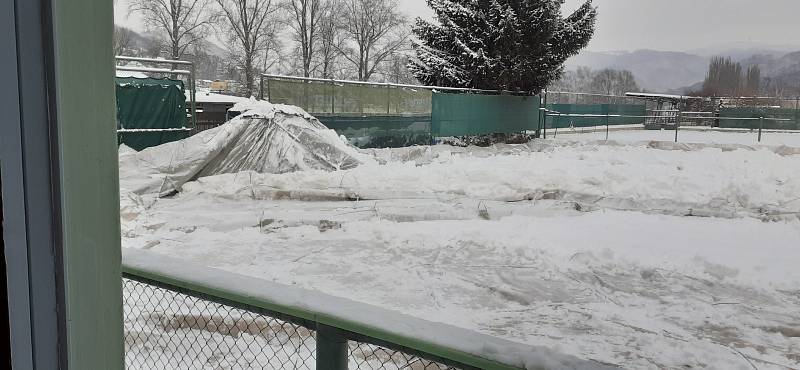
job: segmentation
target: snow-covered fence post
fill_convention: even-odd
[[[317,328],[316,347],[316,370],[348,370],[348,339],[341,334],[340,330],[326,325],[319,324]]]
[[[682,113],[679,109],[676,113],[677,113],[676,117],[675,130],[675,143],[679,142],[678,141],[678,136],[681,119]]]
[[[762,132],[764,125],[764,118],[762,115],[759,120],[760,121],[758,133],[758,142],[761,143],[762,139]]]
[[[607,141],[609,140],[610,122],[610,118],[608,110],[608,108],[606,108],[606,135],[605,140]]]

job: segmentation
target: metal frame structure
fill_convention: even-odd
[[[120,61],[137,62],[158,65],[168,65],[173,66],[169,69],[163,68],[133,67],[116,65],[116,70],[121,71],[158,73],[163,74],[186,75],[188,80],[190,93],[190,111],[192,122],[191,127],[182,127],[179,131],[191,131],[197,127],[196,77],[196,70],[193,62],[177,60],[172,60],[148,58],[123,56],[116,56],[115,59],[118,63]],[[145,131],[136,131],[139,132],[148,132],[177,131],[174,129],[170,130],[160,129],[149,129]],[[189,66],[189,70],[185,70],[175,69],[179,65]],[[130,130],[118,132],[132,132]]]

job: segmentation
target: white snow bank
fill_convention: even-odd
[[[727,144],[762,145],[782,145],[794,147],[800,147],[800,131],[788,131],[766,130],[762,131],[762,140],[759,144],[757,130],[726,129],[702,127],[682,127],[678,134],[678,143],[704,143]],[[675,130],[655,130],[629,129],[619,130],[611,129],[607,136],[609,140],[624,142],[655,141],[673,142],[675,138]],[[605,127],[591,127],[570,129],[548,130],[546,138],[560,141],[584,141],[605,140],[606,136]]]
[[[442,146],[368,151],[384,165],[364,165],[344,172],[306,171],[282,174],[239,173],[206,177],[186,185],[180,195],[128,214],[122,224],[124,246],[149,250],[270,281],[302,287],[519,342],[630,369],[675,368],[768,369],[800,369],[797,338],[800,308],[800,272],[797,268],[800,240],[800,157],[777,147],[651,143],[574,143],[539,141],[525,145],[501,145],[491,148],[452,148]],[[718,217],[677,217],[654,213],[697,215],[701,207]]]
[[[187,185],[184,190],[187,195],[203,193],[226,197],[244,197],[262,199],[303,199],[284,195],[288,191],[307,194],[338,194],[341,199],[381,200],[407,198],[465,198],[496,201],[516,201],[552,199],[576,202],[585,210],[600,209],[634,210],[677,215],[732,217],[752,216],[767,219],[796,218],[800,211],[800,156],[779,154],[764,148],[753,150],[733,150],[706,148],[688,151],[678,150],[654,150],[648,146],[611,146],[583,145],[534,147],[522,145],[497,149],[435,147],[387,152],[375,152],[386,164],[363,166],[345,171],[323,173],[310,171],[279,175],[263,174],[232,174],[204,178]]]
[[[319,170],[328,171],[352,169],[368,159],[353,148],[342,142],[335,132],[326,128],[318,121],[300,108],[283,105],[276,105],[252,99],[246,102],[237,103],[232,110],[243,113],[238,117],[217,128],[202,132],[189,138],[136,152],[124,147],[119,151],[121,189],[123,193],[128,192],[139,194],[169,194],[180,190],[182,184],[200,177],[247,171],[262,173],[283,173],[306,170]]]

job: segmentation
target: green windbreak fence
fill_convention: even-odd
[[[180,129],[186,126],[186,101],[183,82],[178,80],[146,78],[116,78],[117,121],[120,131],[118,135],[119,143],[138,150],[185,138],[188,131],[145,131],[150,130]]]
[[[592,127],[593,126],[614,125],[643,124],[645,120],[646,113],[646,106],[643,104],[548,104],[547,109],[552,112],[547,114],[546,128]],[[607,115],[612,116],[624,116],[622,117],[594,117]],[[589,115],[592,117],[569,116],[571,115]]]
[[[350,115],[430,115],[431,109],[431,93],[430,89],[408,87],[384,84],[364,83],[347,83],[327,80],[279,79],[270,78],[264,81],[266,86],[262,86],[264,98],[272,103],[293,105],[301,107],[311,114]]]
[[[540,101],[539,96],[485,95],[471,94],[433,93],[431,128],[433,137],[444,137],[493,134],[498,133],[517,133],[538,129],[540,117]]]
[[[757,118],[763,117],[768,119],[763,122],[763,128],[768,129],[793,130],[800,130],[800,116],[797,109],[775,108],[740,107],[734,108],[720,108],[720,115],[719,126],[723,128],[735,128],[756,129],[760,127],[761,123]],[[786,120],[788,121],[777,121],[772,119]]]

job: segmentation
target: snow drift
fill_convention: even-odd
[[[121,190],[141,194],[154,194],[165,195],[179,191],[183,184],[201,177],[247,171],[276,174],[307,170],[331,171],[354,168],[363,163],[366,157],[342,141],[333,130],[329,130],[316,119],[298,107],[272,104],[252,99],[234,106],[231,110],[242,113],[238,117],[217,128],[202,132],[189,138],[136,152],[124,146],[119,151]]]

